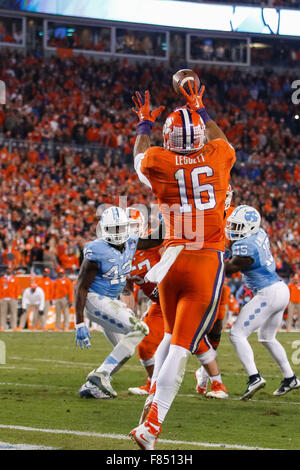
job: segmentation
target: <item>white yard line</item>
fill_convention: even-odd
[[[50,450],[59,450],[57,449],[52,447],[44,446],[33,445],[25,444],[14,444],[0,441],[0,451],[3,450]]]
[[[0,429],[8,429],[20,431],[38,432],[43,433],[60,434],[64,434],[75,435],[85,437],[92,437],[105,439],[126,440],[131,440],[128,436],[120,434],[113,434],[76,431],[67,430],[49,429],[37,428],[20,426],[8,425],[4,425],[0,424]],[[204,442],[175,440],[161,439],[159,437],[159,442],[169,444],[191,446],[199,447],[218,448],[227,449],[250,450],[278,450],[276,449],[264,448],[233,444]]]
[[[63,389],[74,390],[74,387],[52,385],[48,384],[28,384],[24,383],[4,382],[0,382],[0,386],[12,386],[23,387],[21,386],[28,387],[38,387],[58,389]],[[249,402],[257,403],[265,403],[274,405],[278,404],[283,405],[300,405],[300,402],[282,401],[278,401],[277,399],[271,400],[258,400],[252,399],[243,403],[251,403]],[[179,397],[192,398],[200,400],[204,402],[207,400],[212,400],[212,399],[201,397],[197,394],[180,394],[176,395]],[[240,401],[240,398],[233,398],[229,397],[224,401]],[[127,392],[124,389],[123,392]]]

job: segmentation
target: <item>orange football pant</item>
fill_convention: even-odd
[[[159,285],[159,293],[160,303],[164,319],[165,331],[172,335],[171,344],[177,345],[189,350],[193,354],[199,354],[198,350],[200,342],[212,327],[217,315],[224,279],[224,270],[223,253],[218,251],[210,250],[189,250],[183,249],[165,277]]]
[[[158,346],[163,338],[164,334],[164,325],[162,313],[160,305],[154,302],[153,302],[150,307],[146,315],[142,320],[149,326],[149,333],[141,342],[137,347],[137,351],[138,355],[141,360],[147,360],[153,357],[155,353]]]

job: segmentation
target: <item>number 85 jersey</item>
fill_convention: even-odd
[[[229,182],[231,169],[236,159],[234,150],[230,144],[222,139],[216,139],[208,142],[199,150],[189,155],[181,154],[159,147],[149,147],[145,153],[136,155],[135,160],[135,168],[140,180],[150,188],[156,196],[164,222],[166,231],[165,238],[165,245],[186,245],[186,249],[205,249],[225,250],[224,215],[226,193]]]
[[[90,287],[89,291],[94,292],[100,295],[112,298],[117,298],[123,290],[126,283],[126,278],[129,274],[131,270],[132,262],[136,250],[138,239],[136,235],[132,234],[126,242],[123,252],[121,252],[104,240],[99,238],[86,244],[83,251],[85,259],[96,262],[98,265],[98,271],[94,280]]]
[[[265,231],[261,227],[258,232],[248,237],[234,242],[231,247],[232,256],[250,257],[254,260],[251,266],[242,271],[246,285],[253,291],[255,292],[271,285],[281,280],[276,271],[276,266],[270,249],[270,245],[268,237]]]

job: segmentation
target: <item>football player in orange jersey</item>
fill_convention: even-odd
[[[163,339],[164,329],[163,318],[159,300],[157,284],[145,280],[145,276],[154,265],[159,262],[163,248],[159,246],[149,249],[146,252],[138,249],[133,260],[132,269],[127,282],[127,290],[133,290],[133,283],[140,287],[146,297],[152,301],[151,305],[142,318],[149,328],[149,334],[141,341],[137,347],[137,351],[140,360],[147,372],[148,376],[146,385],[139,387],[131,387],[127,390],[132,394],[143,395],[148,395],[150,388],[154,365],[154,355],[158,346]],[[212,381],[212,390],[207,395],[208,397],[219,398],[227,398],[228,396],[226,388],[222,382],[217,363],[215,351],[217,347],[217,340],[216,336],[219,330],[218,325],[216,329],[214,326],[210,334],[201,340],[196,355],[205,376]],[[145,220],[142,212],[130,206],[126,211],[130,221],[131,230],[141,237],[145,236]],[[221,310],[221,302],[220,304],[219,311]],[[199,388],[195,389],[200,393]],[[214,323],[218,323],[219,315],[217,321]]]
[[[165,243],[166,249],[160,261],[151,269],[146,278],[159,284],[159,297],[164,319],[165,333],[155,355],[155,364],[150,393],[146,401],[141,424],[131,431],[130,435],[142,449],[153,450],[163,422],[181,384],[189,355],[196,353],[200,342],[210,330],[215,320],[224,281],[224,270],[223,253],[225,249],[224,216],[226,193],[229,182],[231,169],[235,161],[235,152],[220,128],[207,114],[202,101],[204,87],[199,91],[193,90],[189,81],[190,91],[189,95],[181,86],[180,90],[186,99],[188,105],[178,109],[169,115],[163,129],[164,147],[150,147],[151,127],[163,108],[150,111],[149,94],[146,90],[144,102],[138,91],[133,99],[136,107],[135,111],[139,119],[137,137],[134,149],[134,165],[140,180],[150,188],[157,198],[166,229]]]
[[[219,345],[224,321],[226,326],[226,307],[228,304],[230,293],[230,288],[225,282],[223,286],[220,302],[215,322],[207,337],[214,350],[216,351]],[[210,397],[215,398],[227,398],[227,392],[224,384],[220,384],[215,380],[212,381],[212,390],[207,393],[207,388],[210,376],[206,368],[202,366],[195,371],[195,377],[197,381],[196,390],[199,394],[205,394]],[[234,208],[231,204],[233,193],[231,185],[229,183],[226,194],[224,217],[224,229],[226,224],[227,219],[234,209]],[[217,361],[215,357],[214,362],[216,363],[209,366],[212,368],[217,366]],[[230,246],[228,239],[226,245]]]

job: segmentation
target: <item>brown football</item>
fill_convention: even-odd
[[[196,82],[197,88],[198,91],[200,87],[200,81],[198,76],[193,70],[189,69],[182,69],[178,71],[173,75],[173,82],[172,80],[174,91],[178,94],[180,94],[179,86],[183,86],[187,92],[189,91],[188,84],[189,80],[193,82],[192,85],[194,89],[194,82]]]

